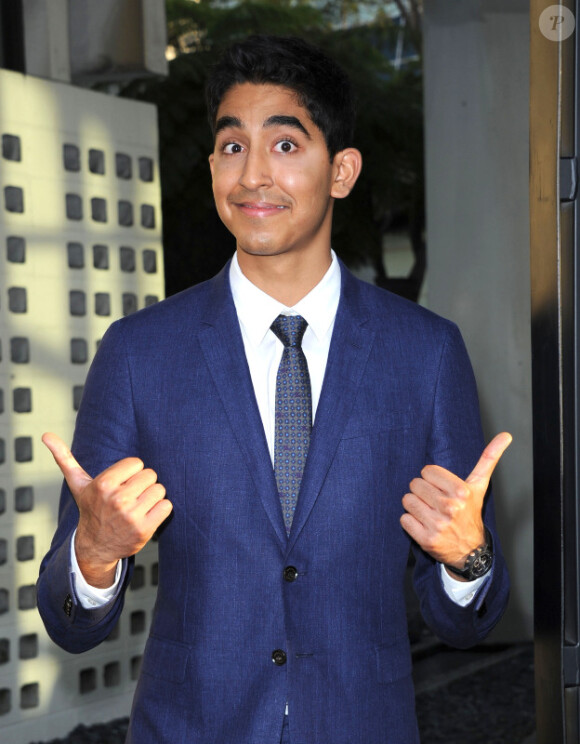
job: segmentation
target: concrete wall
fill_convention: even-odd
[[[157,115],[154,107],[0,69],[0,677],[0,741],[4,744],[25,744],[65,735],[79,723],[99,722],[128,714],[156,592],[156,548],[149,544],[139,556],[137,573],[116,633],[95,650],[79,656],[65,654],[48,639],[36,610],[35,587],[40,561],[54,533],[61,477],[39,436],[49,429],[70,441],[83,383],[100,338],[113,320],[162,299],[164,287],[157,138]]]
[[[525,0],[429,0],[425,5],[425,95],[427,183],[428,307],[456,321],[463,332],[478,380],[484,429],[487,438],[504,429],[512,432],[515,440],[499,465],[494,480],[500,536],[510,565],[513,588],[509,610],[494,635],[495,640],[530,639],[533,631],[532,456],[528,171],[529,6]]]

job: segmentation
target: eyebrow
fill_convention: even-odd
[[[287,126],[299,130],[311,140],[311,136],[300,120],[296,116],[280,115],[274,115],[267,118],[262,127],[269,128],[277,126]],[[243,129],[244,125],[238,117],[225,115],[217,120],[215,130],[216,135],[224,129],[231,128],[238,128]]]

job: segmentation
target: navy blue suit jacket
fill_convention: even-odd
[[[123,457],[138,456],[157,472],[175,509],[159,536],[159,581],[157,601],[134,703],[128,740],[136,744],[278,744],[285,704],[289,703],[292,744],[411,744],[418,741],[404,596],[404,577],[411,540],[400,526],[401,498],[425,464],[436,463],[465,478],[476,463],[483,447],[475,382],[457,327],[426,310],[358,280],[342,266],[342,288],[325,377],[291,535],[286,537],[273,470],[252,386],[226,269],[213,279],[110,326],[90,371],[78,417],[72,452],[92,476]],[[101,610],[84,610],[73,596],[69,561],[70,539],[79,515],[67,487],[61,497],[59,524],[51,549],[43,562],[38,585],[39,608],[51,638],[70,652],[80,652],[101,642],[117,623],[132,566],[131,560],[117,597]],[[495,528],[491,497],[487,498],[484,519],[493,536],[496,551],[493,574],[472,604],[462,609],[445,594],[435,562],[418,548],[414,582],[426,622],[443,641],[462,648],[483,639],[500,617],[507,601],[508,579]],[[286,664],[273,664],[274,649],[286,652]],[[287,565],[298,569],[293,582],[283,578]]]

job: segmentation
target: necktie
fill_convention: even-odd
[[[300,316],[279,315],[273,323],[271,329],[284,345],[284,349],[277,375],[276,388],[275,415],[274,469],[287,533],[289,535],[295,510],[303,472],[309,445],[312,425],[312,406],[310,380],[306,358],[301,347],[302,338],[307,326],[305,319]]]

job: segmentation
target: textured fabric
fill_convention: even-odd
[[[300,344],[308,323],[299,315],[279,315],[270,328],[284,345],[284,349],[277,375],[276,386],[275,423],[275,454],[274,467],[280,500],[287,533],[289,536],[296,506],[303,472],[309,447],[312,424],[312,409],[310,379],[307,362]]]
[[[426,463],[436,463],[465,478],[477,461],[483,448],[475,384],[458,328],[424,309],[356,279],[341,265],[343,285],[324,380],[290,537],[285,530],[274,472],[254,392],[226,270],[217,277],[112,324],[100,344],[86,382],[71,449],[89,474],[96,474],[123,457],[139,457],[156,472],[173,505],[173,514],[158,531],[159,568],[157,594],[133,705],[128,741],[132,744],[278,744],[287,702],[292,744],[416,744],[418,740],[405,607],[404,579],[411,540],[400,526],[402,496]],[[51,639],[77,654],[106,640],[119,620],[134,561],[129,559],[116,597],[103,608],[84,610],[73,595],[70,614],[62,610],[71,592],[70,542],[78,520],[78,509],[67,487],[63,486],[58,527],[38,580],[38,606]],[[469,607],[457,607],[444,592],[437,564],[415,546],[414,584],[427,624],[445,642],[462,648],[481,641],[498,621],[507,601],[509,582],[494,519],[493,497],[487,497],[483,516],[494,540],[495,558],[490,578]],[[285,651],[286,663],[272,663],[275,649]]]
[[[285,715],[283,724],[282,733],[280,741],[280,744],[291,744],[289,726],[289,720],[288,715]]]

